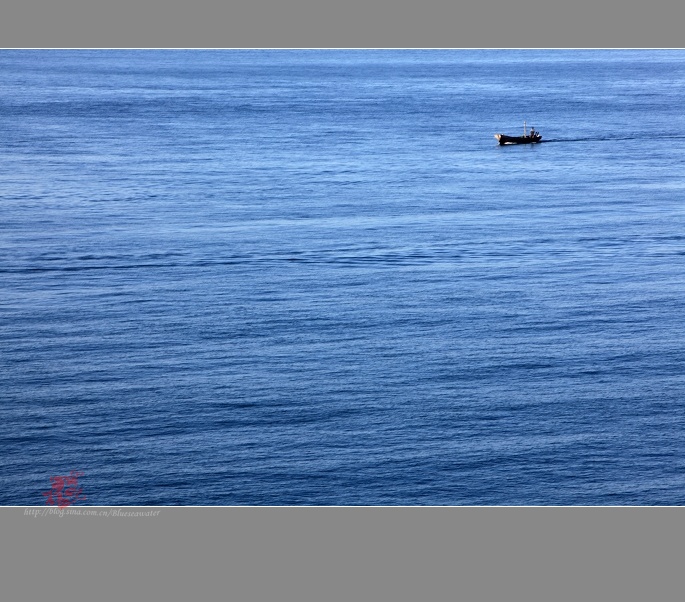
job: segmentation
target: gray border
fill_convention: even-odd
[[[74,600],[207,600],[363,600],[547,600],[638,600],[677,599],[685,584],[681,563],[685,548],[685,525],[679,508],[294,508],[161,508],[157,517],[28,516],[23,508],[0,509],[3,543],[3,598],[10,600],[43,600],[45,595]],[[145,513],[151,509],[127,507],[122,510]]]
[[[679,47],[684,43],[681,31],[685,8],[671,0],[626,3],[620,0],[576,0],[572,2],[543,0],[485,0],[466,2],[439,0],[246,0],[219,3],[214,1],[138,0],[98,1],[90,0],[6,0],[0,10],[0,47],[47,47],[148,48],[152,47],[259,48],[350,48],[408,47],[437,48],[534,47],[540,48]]]

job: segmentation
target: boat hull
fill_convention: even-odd
[[[502,134],[495,134],[494,136],[498,141],[500,145],[511,144],[532,144],[540,142],[543,137],[539,135],[533,136],[527,136],[517,137],[509,136]]]

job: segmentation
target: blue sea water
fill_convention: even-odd
[[[85,504],[216,505],[600,505],[685,504],[685,51],[306,51],[1,51],[0,64],[0,504],[44,504],[51,477],[78,470]],[[544,136],[540,145],[499,147],[493,133],[521,133],[524,119]]]

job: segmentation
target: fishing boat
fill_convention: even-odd
[[[498,133],[493,136],[498,140],[500,145],[511,144],[529,144],[541,142],[542,136],[531,127],[528,133],[525,120],[524,122],[523,136],[516,137]]]

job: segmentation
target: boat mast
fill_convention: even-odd
[[[523,136],[526,137],[526,122],[524,119],[524,131]]]

